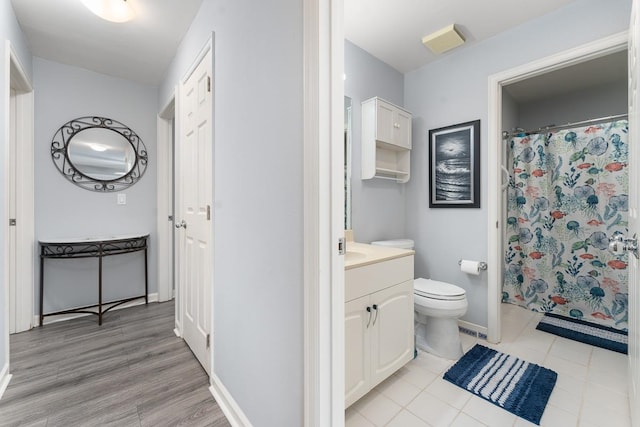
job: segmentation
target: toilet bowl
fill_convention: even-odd
[[[443,358],[450,359],[459,359],[463,354],[458,327],[458,318],[466,313],[468,306],[465,290],[452,284],[421,278],[415,278],[414,285],[415,339],[417,348]],[[413,241],[409,239],[400,239],[371,242],[375,245],[413,249]]]
[[[420,349],[447,359],[459,359],[463,354],[458,327],[458,318],[466,313],[468,306],[465,290],[454,285],[429,279],[417,278],[414,282],[414,301],[416,346]]]

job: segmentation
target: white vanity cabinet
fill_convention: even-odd
[[[409,181],[410,171],[411,127],[412,114],[403,109],[382,99],[375,97],[362,102],[362,128],[361,132],[362,168],[362,179],[379,178],[393,179],[402,183]]]
[[[347,270],[345,278],[345,406],[349,406],[412,359],[414,355],[413,257],[412,255]]]

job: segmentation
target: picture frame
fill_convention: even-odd
[[[440,128],[429,130],[429,208],[480,208],[480,120],[476,120]]]

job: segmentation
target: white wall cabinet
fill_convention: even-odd
[[[410,173],[411,126],[412,115],[408,111],[377,97],[362,102],[362,128],[361,132],[362,138],[361,144],[362,156],[362,179],[380,178],[391,179],[401,183],[409,181]]]
[[[369,282],[376,291],[347,301],[345,305],[345,406],[349,406],[412,359],[414,355],[414,325],[413,278],[395,284],[387,283],[387,288],[374,279]],[[380,267],[390,263],[389,269],[398,269],[410,264],[406,262],[399,263],[384,262],[348,271],[345,283],[349,287],[349,272],[357,273],[353,276],[361,278],[375,273]],[[407,279],[406,275],[413,276],[413,255],[411,258],[411,271],[401,271],[398,280]]]

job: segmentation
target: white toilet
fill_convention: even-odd
[[[417,277],[414,281],[415,338],[417,347],[422,350],[447,359],[458,359],[463,355],[462,346],[460,340],[457,319],[466,313],[468,306],[465,290],[452,284]],[[408,249],[414,249],[414,240],[406,239],[374,241],[371,245],[376,245]]]

